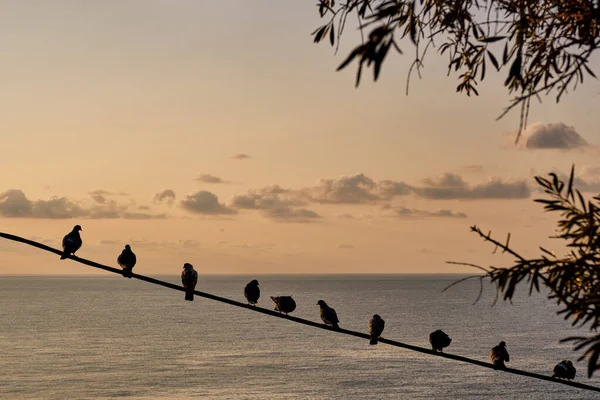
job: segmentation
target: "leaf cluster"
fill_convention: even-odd
[[[459,74],[458,92],[478,95],[477,84],[485,79],[487,70],[492,66],[496,71],[508,70],[504,84],[514,97],[499,118],[518,105],[521,110],[519,134],[526,125],[530,102],[534,97],[541,101],[540,94],[555,93],[557,103],[568,90],[584,82],[584,75],[596,76],[589,64],[591,55],[600,45],[600,0],[355,0],[318,0],[319,15],[330,20],[313,32],[315,42],[320,42],[327,38],[332,46],[339,44],[348,17],[355,14],[360,28],[362,41],[350,53],[338,68],[342,69],[357,61],[356,86],[360,84],[363,68],[373,66],[374,81],[380,76],[382,66],[391,48],[403,55],[399,42],[407,36],[415,47],[415,54],[408,77],[415,67],[419,71],[430,46],[436,47],[440,54],[448,54],[448,75],[453,71]]]
[[[548,249],[540,247],[541,255],[536,258],[525,258],[511,248],[508,240],[504,244],[492,238],[490,233],[485,233],[475,226],[470,228],[486,241],[490,242],[515,257],[515,263],[509,268],[488,267],[483,277],[491,280],[505,300],[512,301],[516,288],[525,281],[529,286],[529,294],[543,286],[549,289],[549,298],[555,301],[561,307],[558,314],[571,321],[574,326],[588,326],[594,332],[600,325],[600,194],[587,202],[580,192],[574,188],[574,166],[567,183],[552,172],[548,178],[536,176],[536,180],[548,197],[534,200],[544,206],[545,211],[559,213],[557,224],[557,233],[552,238],[563,240],[568,251],[565,255],[560,257]],[[588,347],[580,359],[588,358],[588,377],[600,368],[600,335],[589,337],[570,337],[562,340],[576,343],[575,351]]]

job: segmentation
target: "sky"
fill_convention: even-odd
[[[446,264],[448,260],[510,266],[510,257],[492,254],[493,248],[469,231],[474,224],[502,239],[510,232],[513,246],[527,256],[536,256],[538,245],[560,246],[546,238],[553,234],[555,218],[532,201],[541,195],[532,177],[554,171],[566,173],[575,162],[581,188],[588,198],[600,192],[599,129],[600,84],[591,78],[557,104],[551,96],[532,106],[528,128],[517,145],[513,140],[519,122],[517,111],[496,122],[510,98],[502,84],[506,75],[489,73],[477,97],[456,93],[457,75],[446,76],[447,58],[430,53],[420,78],[412,76],[408,97],[405,93],[411,51],[389,58],[375,84],[367,73],[358,89],[354,87],[354,67],[335,72],[359,36],[350,29],[337,54],[328,44],[314,44],[310,33],[322,24],[314,2],[225,0],[214,2],[179,0],[0,2],[0,71],[0,127],[2,134],[0,181],[0,230],[58,247],[63,236],[79,223],[84,244],[76,255],[113,266],[124,245],[129,243],[139,259],[135,271],[141,274],[178,274],[184,262],[191,262],[200,274],[329,273],[434,273],[475,272],[470,268]],[[0,274],[96,274],[96,270],[19,243],[0,242]]]

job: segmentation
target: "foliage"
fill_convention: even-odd
[[[316,0],[321,18],[329,18],[328,22],[313,32],[315,42],[327,41],[338,46],[348,17],[355,15],[358,21],[362,39],[338,68],[343,69],[353,61],[358,61],[355,85],[359,85],[364,66],[373,66],[374,81],[378,78],[384,61],[391,48],[403,55],[398,41],[408,36],[416,51],[410,70],[421,68],[428,49],[436,46],[440,53],[449,55],[448,74],[453,70],[460,73],[457,91],[478,95],[477,84],[485,79],[487,69],[491,66],[498,71],[508,68],[508,75],[504,84],[515,97],[499,118],[516,106],[521,106],[520,134],[525,125],[531,98],[536,97],[541,101],[539,94],[555,93],[557,103],[569,87],[576,88],[586,74],[596,77],[589,65],[590,56],[600,45],[600,13],[599,0],[418,0]],[[371,29],[365,40],[365,29]]]
[[[564,314],[564,318],[572,321],[573,326],[589,326],[591,331],[596,331],[600,323],[600,194],[587,202],[578,190],[573,187],[574,171],[573,167],[567,184],[551,172],[550,179],[535,177],[536,181],[544,190],[548,198],[534,200],[544,205],[545,211],[560,212],[560,218],[557,223],[557,234],[551,238],[563,239],[569,252],[560,258],[547,249],[540,247],[541,255],[537,258],[527,259],[512,249],[509,243],[510,235],[505,243],[498,242],[475,226],[470,228],[486,241],[490,242],[515,257],[514,265],[509,268],[490,267],[486,268],[471,264],[450,262],[454,264],[470,265],[487,271],[480,279],[489,278],[496,287],[498,293],[503,295],[504,300],[512,300],[516,289],[524,280],[529,286],[529,295],[533,290],[540,291],[540,285],[547,287],[550,291],[549,298],[556,301],[561,308],[557,314]],[[600,368],[600,334],[589,337],[569,337],[561,341],[576,343],[575,350],[587,349],[580,359],[588,358],[588,377]]]

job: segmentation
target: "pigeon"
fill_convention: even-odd
[[[197,283],[198,275],[191,264],[185,262],[181,276],[183,285],[186,290],[185,296],[185,300],[189,301],[193,301],[194,297],[194,290]]]
[[[284,312],[286,315],[292,312],[296,309],[296,303],[291,296],[270,296],[272,300],[275,304],[275,311]]]
[[[123,268],[122,273],[124,277],[132,278],[132,269],[136,263],[136,256],[131,250],[130,245],[126,244],[124,249],[117,259],[118,264]]]
[[[571,380],[575,378],[576,373],[576,369],[570,360],[564,360],[557,364],[554,368],[552,378],[559,378]]]
[[[433,350],[436,351],[443,352],[443,348],[449,346],[452,340],[446,333],[441,330],[436,330],[429,335],[429,341],[431,345]]]
[[[381,334],[384,329],[385,325],[385,321],[377,314],[375,314],[370,321],[369,325],[370,341],[369,345],[376,345]]]
[[[244,295],[247,300],[249,304],[256,305],[260,296],[260,291],[259,284],[257,280],[253,280],[247,284],[244,289]]]
[[[320,306],[320,315],[325,325],[332,325],[335,329],[339,329],[339,324],[338,326],[339,320],[336,311],[332,308],[327,305],[325,301],[319,300],[317,304]]]
[[[510,361],[510,357],[508,352],[506,348],[506,343],[503,341],[501,341],[498,346],[493,347],[490,352],[490,356],[491,360],[495,367],[495,369],[502,368],[506,368],[504,363]]]
[[[76,225],[71,232],[64,237],[62,243],[63,249],[63,253],[60,258],[61,260],[66,259],[70,255],[74,254],[82,245],[82,240],[79,233],[82,229],[80,225]]]

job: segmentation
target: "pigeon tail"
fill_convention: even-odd
[[[336,321],[335,323],[332,323],[332,326],[336,329],[340,329],[339,325]]]
[[[132,270],[129,268],[124,268],[122,271],[122,273],[123,277],[130,278],[132,278]]]
[[[185,296],[185,300],[189,301],[193,301],[194,297],[194,293],[192,292],[186,292]]]
[[[62,254],[60,259],[62,260],[67,259],[69,254],[67,252],[63,252],[63,254]]]
[[[369,344],[372,345],[376,345],[378,343],[378,339],[377,336],[373,335],[371,335]]]

